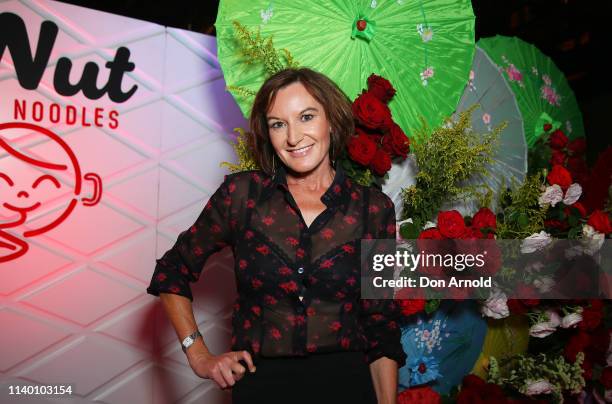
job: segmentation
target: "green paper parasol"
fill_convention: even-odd
[[[385,0],[352,1],[346,0],[310,1],[299,2],[291,0],[254,1],[221,0],[216,23],[218,56],[227,85],[257,92],[266,77],[266,68],[257,64],[249,64],[240,49],[232,23],[235,19],[252,32],[260,31],[263,38],[272,37],[276,49],[287,49],[300,66],[311,68],[325,74],[335,81],[352,101],[366,86],[367,78],[373,73],[383,76],[396,88],[397,94],[389,104],[394,120],[408,133],[421,126],[421,116],[432,127],[437,126],[454,111],[467,81],[474,52],[474,17],[470,1],[466,0],[425,1]],[[229,88],[245,116],[250,114],[252,96]]]
[[[496,36],[489,38],[482,38],[477,43],[497,65],[510,85],[515,95],[522,114],[526,139],[530,148],[534,145],[537,139],[544,131],[544,123],[550,123],[554,129],[562,129],[570,139],[584,136],[584,130],[581,112],[574,95],[564,75],[551,59],[534,46],[515,37]]]

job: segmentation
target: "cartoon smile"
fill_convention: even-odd
[[[4,206],[8,209],[13,210],[17,212],[25,212],[33,210],[39,207],[42,204],[39,202],[34,203],[36,204],[29,206],[31,207],[17,207],[12,205],[8,203],[4,203],[3,206]]]

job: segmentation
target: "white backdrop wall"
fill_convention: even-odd
[[[13,179],[13,186],[0,177],[0,402],[125,403],[230,403],[230,391],[221,392],[211,381],[195,377],[162,310],[159,299],[145,293],[157,259],[173,244],[179,232],[191,225],[228,170],[219,166],[219,162],[236,160],[230,143],[236,128],[247,124],[227,91],[216,55],[216,38],[47,0],[43,1],[0,1],[0,20],[24,23],[32,56],[36,55],[43,24],[59,29],[37,89],[23,87],[13,59],[20,33],[0,24],[0,137],[9,147],[0,147],[0,172]],[[196,319],[212,352],[229,351],[231,304],[235,296],[231,250],[225,249],[210,259],[193,291]],[[55,76],[65,70],[66,59],[72,63],[68,82],[78,83],[88,62],[100,68],[94,85],[100,90],[112,78],[106,63],[114,60],[119,48],[128,48],[133,70],[123,73],[120,92],[126,93],[136,85],[135,92],[124,102],[113,100],[108,92],[95,100],[81,91],[67,96],[54,85]],[[11,386],[73,385],[72,395],[48,396],[9,395]],[[65,171],[35,165],[22,155],[45,162],[69,162]],[[41,202],[23,218],[2,204],[27,206]],[[31,181],[47,174],[56,177],[58,185],[42,179],[35,188]],[[20,127],[13,122],[37,125]]]

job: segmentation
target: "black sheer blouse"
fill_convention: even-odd
[[[158,297],[160,292],[178,294],[193,300],[189,283],[196,282],[209,256],[227,246],[233,249],[238,294],[233,306],[232,327],[232,350],[247,350],[254,356],[292,356],[343,350],[365,352],[368,364],[383,356],[396,360],[399,368],[405,364],[406,356],[400,342],[401,332],[398,322],[401,312],[398,301],[390,299],[360,299],[360,261],[361,239],[395,239],[396,230],[394,202],[378,188],[363,186],[351,180],[338,164],[333,182],[321,198],[326,208],[308,228],[287,185],[285,169],[281,166],[273,177],[258,169],[225,175],[223,182],[210,198],[194,224],[178,235],[175,245],[158,260],[147,292]]]

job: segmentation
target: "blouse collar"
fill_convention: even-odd
[[[336,206],[341,206],[345,214],[350,201],[353,186],[352,181],[346,174],[340,163],[335,167],[336,171],[331,185],[322,196],[321,199],[327,207]],[[264,186],[260,198],[261,202],[265,201],[273,194],[276,189],[280,188],[289,193],[286,176],[286,168],[281,164],[276,170],[276,174],[270,177],[264,182]]]

